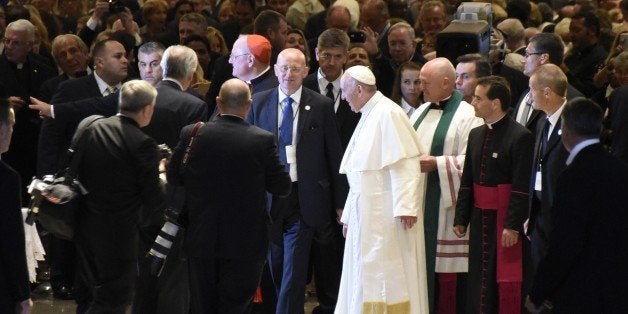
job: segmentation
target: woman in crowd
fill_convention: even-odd
[[[395,78],[391,99],[402,107],[406,114],[410,117],[416,108],[422,103],[421,98],[422,95],[419,86],[420,82],[419,75],[421,68],[418,64],[409,61],[400,65]]]

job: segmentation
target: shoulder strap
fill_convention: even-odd
[[[193,146],[195,139],[198,134],[199,130],[204,124],[204,122],[200,121],[196,123],[195,123],[191,131],[190,130],[190,135],[186,149],[181,161],[182,168],[181,170],[185,169],[189,160],[190,156],[192,152]]]
[[[86,129],[98,120],[99,120],[105,117],[98,115],[94,115],[86,118],[80,123],[72,139],[70,147],[68,148],[66,161],[67,169],[65,174],[66,182],[75,178],[79,163],[84,152],[84,146],[85,138],[84,134]]]

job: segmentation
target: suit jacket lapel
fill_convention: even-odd
[[[301,98],[299,105],[298,121],[297,140],[296,142],[298,143],[302,135],[302,132],[306,125],[309,125],[310,113],[311,109],[310,101],[311,103],[311,97],[307,89],[303,88]]]
[[[543,158],[545,158],[556,146],[561,144],[561,135],[559,135],[561,123],[561,119],[559,118],[548,140],[547,147],[545,150]]]

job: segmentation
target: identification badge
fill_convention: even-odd
[[[293,164],[296,163],[296,149],[294,145],[287,145],[286,147],[285,145],[286,153],[286,157],[287,161],[289,164]]]
[[[542,191],[542,173],[541,171],[537,171],[536,173],[535,184],[535,190],[538,191]]]

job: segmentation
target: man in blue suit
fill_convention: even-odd
[[[336,223],[335,218],[342,210],[347,192],[347,181],[338,173],[342,150],[336,126],[332,100],[311,90],[302,87],[302,83],[308,72],[304,54],[296,49],[285,49],[279,54],[275,70],[279,83],[279,87],[253,95],[253,102],[248,121],[255,125],[278,135],[280,157],[290,175],[293,184],[291,194],[286,198],[273,197],[270,203],[270,211],[273,222],[271,229],[271,244],[268,261],[275,286],[278,294],[277,313],[303,313],[304,296],[310,250],[314,235],[317,231]]]

